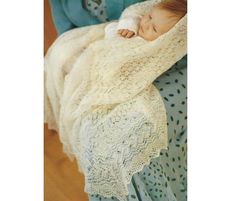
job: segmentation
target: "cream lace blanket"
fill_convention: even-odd
[[[98,194],[108,197],[115,196],[121,201],[127,200],[128,186],[133,174],[142,170],[144,166],[149,164],[152,158],[158,157],[161,149],[167,149],[167,130],[166,113],[163,101],[159,92],[152,82],[186,54],[186,32],[187,16],[185,16],[168,32],[153,42],[146,41],[139,37],[128,39],[118,37],[104,40],[104,24],[75,29],[66,33],[59,37],[49,50],[45,58],[45,120],[51,129],[55,129],[59,134],[65,152],[71,159],[75,158],[78,163],[79,171],[85,174],[85,192],[92,194]]]

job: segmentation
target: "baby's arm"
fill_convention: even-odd
[[[118,33],[124,37],[128,37],[129,38],[135,35],[137,35],[139,26],[139,23],[143,15],[144,15],[149,12],[150,12],[151,8],[157,3],[161,2],[161,0],[151,0],[143,2],[134,4],[125,9],[120,17],[117,29],[118,29]]]

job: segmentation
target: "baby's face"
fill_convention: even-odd
[[[154,6],[150,12],[150,13],[147,14],[143,16],[140,22],[139,30],[138,31],[138,35],[146,40],[151,41],[156,39],[161,35],[169,31],[180,19],[181,18],[177,16],[171,12],[168,11],[163,9],[158,6]]]

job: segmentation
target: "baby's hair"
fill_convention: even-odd
[[[181,18],[182,17],[187,13],[187,0],[164,0],[159,3],[156,5],[163,9],[165,9],[171,12],[172,12]]]

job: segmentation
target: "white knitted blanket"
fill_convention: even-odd
[[[104,39],[104,28],[107,24],[96,25],[72,30],[61,35],[50,48],[45,58],[45,121],[51,129],[55,129],[59,134],[65,152],[71,159],[76,158],[80,172],[85,174],[85,191],[90,194],[99,194],[105,197],[115,196],[121,201],[127,200],[128,186],[133,174],[142,170],[144,166],[149,164],[151,159],[159,156],[161,149],[167,149],[167,130],[166,113],[163,101],[159,92],[152,82],[186,54],[187,48],[187,27],[187,16],[184,16],[171,30],[153,42],[146,41],[139,37],[129,39],[119,38]]]

